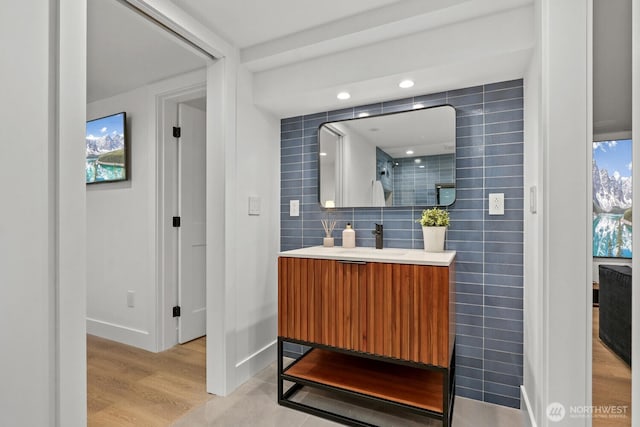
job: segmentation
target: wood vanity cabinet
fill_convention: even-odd
[[[455,284],[454,263],[444,266],[349,261],[281,256],[278,260],[278,339],[280,354],[283,340],[311,346],[311,350],[289,368],[283,369],[279,353],[279,403],[326,417],[328,413],[315,413],[312,408],[291,405],[282,389],[281,380],[294,381],[296,386],[322,386],[388,401],[443,420],[443,425],[449,425],[453,399],[453,381],[455,326]],[[366,425],[340,416],[328,418],[354,425]],[[366,384],[369,377],[377,377],[377,384]],[[386,375],[387,382],[380,386],[380,375]]]

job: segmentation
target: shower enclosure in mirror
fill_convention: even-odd
[[[454,106],[445,105],[389,114],[324,123],[319,128],[319,200],[323,207],[447,206],[455,202],[455,162],[456,116]]]

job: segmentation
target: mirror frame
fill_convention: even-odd
[[[421,108],[404,110],[370,115],[365,117],[355,117],[339,120],[335,120],[323,122],[318,126],[317,137],[317,160],[318,164],[317,171],[317,201],[322,209],[329,209],[338,208],[342,209],[365,208],[397,208],[417,206],[423,206],[430,207],[434,206],[441,207],[448,207],[455,203],[457,196],[455,193],[457,186],[457,172],[456,168],[457,160],[456,152],[457,146],[457,111],[454,105],[446,103],[441,104],[432,105]],[[324,206],[322,202],[321,183],[322,178],[321,169],[321,140],[320,136],[324,126],[329,124],[355,121],[409,113],[420,111],[424,111],[442,107],[450,107],[454,113],[454,132],[453,141],[454,145],[453,152],[453,177],[452,182],[441,183],[439,182],[435,184],[436,198],[436,203],[432,204],[409,204],[385,206]],[[443,204],[437,203],[440,196],[440,191],[446,191],[444,197],[450,200],[450,203]],[[453,194],[451,197],[451,189],[453,189]]]

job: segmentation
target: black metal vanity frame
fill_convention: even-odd
[[[278,403],[282,406],[288,407],[346,425],[358,427],[377,427],[369,423],[290,400],[296,393],[306,386],[332,391],[343,395],[352,396],[408,411],[442,421],[442,427],[451,427],[455,394],[455,343],[448,368],[381,356],[333,347],[315,343],[286,338],[279,336],[277,344],[278,396]],[[312,381],[287,374],[287,370],[303,359],[314,348],[318,348],[359,357],[426,370],[436,371],[443,374],[443,381],[442,388],[443,392],[442,413],[413,406],[325,384]],[[310,347],[304,354],[284,369],[283,362],[283,345],[285,341]],[[284,380],[294,383],[285,393],[284,389]]]

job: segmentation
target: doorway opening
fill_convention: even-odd
[[[106,116],[111,112],[127,112],[130,173],[126,181],[96,185],[87,189],[88,257],[87,274],[87,348],[89,420],[129,413],[141,408],[153,412],[153,397],[173,401],[166,393],[188,389],[198,391],[192,397],[179,402],[182,413],[210,396],[206,394],[206,338],[194,339],[205,334],[204,288],[205,276],[205,200],[206,68],[211,60],[120,2],[88,1],[87,8],[87,119]],[[198,142],[178,151],[169,172],[176,171],[171,186],[167,186],[165,155],[167,143],[176,148],[187,139]],[[173,317],[173,307],[180,307],[182,316],[196,319],[189,335],[179,332],[181,317]],[[101,390],[107,384],[116,385],[109,397],[104,393],[92,393],[97,384]],[[174,233],[175,250],[165,246],[165,236]],[[189,375],[173,377],[167,366],[176,366],[175,371],[189,371]],[[163,268],[167,264],[173,265],[173,272],[187,277],[168,276]],[[175,139],[172,135],[173,127],[183,127],[183,136]],[[181,229],[173,227],[172,216],[182,216]],[[141,418],[159,415],[166,421],[174,415],[158,412]],[[166,199],[172,199],[171,212],[165,212]],[[191,282],[202,284],[201,290],[194,290]],[[124,398],[123,406],[118,407],[117,398]],[[187,344],[175,348],[179,341]],[[172,107],[175,114],[168,119]],[[178,293],[182,283],[184,292]]]
[[[632,249],[632,153],[635,148],[632,139],[632,0],[613,2],[593,0],[593,159],[592,163],[593,203],[593,289],[592,328],[592,406],[604,413],[592,416],[593,427],[631,425],[631,333],[632,294],[631,277]],[[616,411],[616,416],[607,415],[612,409]]]

